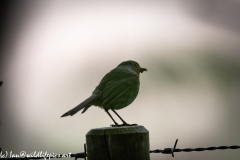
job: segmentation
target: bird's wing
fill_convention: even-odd
[[[102,92],[102,103],[103,103],[105,107],[107,107],[111,105],[117,105],[113,103],[118,101],[115,100],[122,101],[120,100],[124,101],[124,99],[129,98],[133,99],[134,100],[137,95],[139,87],[139,82],[138,78],[134,77],[128,77],[130,78],[125,78],[120,80],[114,81],[113,80],[108,82],[105,86]],[[126,95],[130,97],[125,97]]]

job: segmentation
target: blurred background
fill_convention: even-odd
[[[36,151],[46,151],[50,153],[75,153],[82,152],[86,133],[93,128],[107,127],[113,123],[104,111],[96,107],[92,107],[84,114],[79,113],[72,117],[60,118],[61,115],[89,97],[104,75],[124,60],[135,60],[143,67],[147,68],[148,72],[141,73],[141,83],[139,95],[131,105],[117,112],[129,123],[136,123],[145,127],[150,132],[150,150],[172,147],[177,137],[179,141],[177,148],[190,148],[229,145],[240,145],[240,106],[240,18],[240,0],[176,0],[142,1],[80,1],[68,0],[36,1],[24,0],[22,1],[9,1],[1,6],[1,36],[0,79],[4,82],[0,89],[0,146],[3,151],[11,151],[16,154],[23,150],[29,153]],[[183,153],[175,153],[175,159],[182,160],[191,159],[200,160],[204,159],[223,160],[227,159],[236,160],[240,157],[239,150],[212,151]],[[156,154],[151,153],[151,160],[172,159],[171,155]]]

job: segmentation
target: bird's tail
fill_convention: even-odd
[[[60,117],[72,116],[82,109],[84,108],[85,109],[81,112],[84,113],[91,105],[92,107],[92,102],[94,98],[94,96],[92,96],[90,97],[75,107],[67,112]]]

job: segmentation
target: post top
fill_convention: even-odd
[[[148,132],[148,130],[143,126],[123,126],[119,127],[107,127],[91,129],[87,134],[88,135],[98,135],[115,134],[124,134],[139,133]]]

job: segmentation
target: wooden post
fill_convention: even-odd
[[[149,132],[142,126],[125,126],[123,127],[111,127],[92,129],[86,134],[87,152],[87,159],[90,160],[150,160],[149,139]]]

